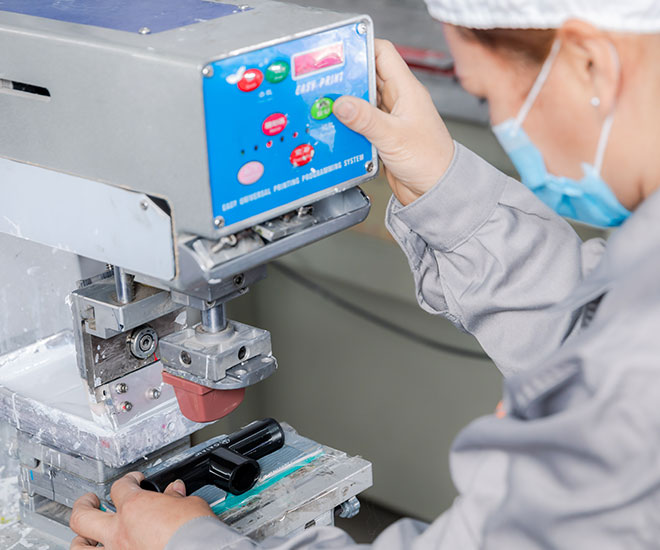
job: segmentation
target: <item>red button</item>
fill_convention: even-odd
[[[268,136],[274,136],[282,132],[286,128],[288,121],[286,115],[279,113],[275,113],[266,118],[262,125],[262,129],[264,134]]]
[[[297,167],[303,166],[309,163],[314,157],[315,151],[312,145],[308,144],[304,144],[295,148],[291,154],[290,159],[291,163]]]
[[[239,89],[244,92],[250,92],[256,90],[262,83],[264,79],[263,73],[258,69],[248,69],[244,74],[238,84]]]

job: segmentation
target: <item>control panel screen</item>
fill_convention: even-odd
[[[293,56],[293,78],[298,79],[302,77],[314,75],[324,71],[344,64],[344,50],[343,43],[340,42],[311,51],[298,54]]]
[[[369,36],[357,22],[348,24],[214,62],[212,73],[203,80],[204,101],[210,182],[214,216],[223,216],[226,228],[253,225],[275,217],[369,178],[377,159],[375,150],[365,138],[349,129],[336,118],[333,112],[334,102],[343,95],[352,95],[369,101],[374,69],[369,46]]]

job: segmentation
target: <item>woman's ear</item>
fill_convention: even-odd
[[[562,54],[582,86],[585,99],[585,103],[592,105],[604,117],[611,113],[615,106],[618,98],[621,76],[621,67],[617,51],[609,35],[587,23],[579,20],[568,20],[558,31],[558,38],[562,40]]]

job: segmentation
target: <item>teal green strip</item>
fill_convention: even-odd
[[[312,456],[284,471],[263,483],[256,486],[251,490],[241,495],[234,495],[228,494],[226,499],[212,508],[212,510],[217,517],[228,510],[242,507],[248,499],[256,495],[309,464],[325,453],[320,453]]]

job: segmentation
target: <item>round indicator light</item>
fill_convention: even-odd
[[[288,123],[287,115],[280,113],[274,113],[267,117],[262,124],[262,130],[265,135],[270,136],[274,136],[280,134],[286,127]]]
[[[264,165],[257,161],[251,161],[242,166],[238,173],[237,178],[239,182],[244,185],[250,185],[255,183],[260,180],[264,173],[265,169]]]
[[[323,120],[329,117],[332,113],[334,102],[332,99],[325,97],[316,100],[313,104],[311,108],[311,115],[313,119],[319,120]]]
[[[264,79],[263,73],[258,69],[248,69],[243,75],[241,79],[238,83],[238,87],[241,91],[246,92],[250,92],[256,90],[262,83]]]
[[[295,148],[291,154],[290,159],[291,163],[296,167],[304,166],[309,163],[313,159],[315,152],[314,147],[309,144],[304,144]]]
[[[273,63],[267,68],[266,73],[266,80],[273,84],[277,84],[285,80],[289,75],[290,71],[290,67],[289,63],[283,60],[280,60]]]

